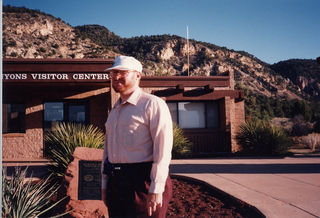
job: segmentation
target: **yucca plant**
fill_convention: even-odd
[[[264,155],[262,156],[271,155],[277,155],[285,153],[290,145],[291,140],[286,131],[282,128],[271,124],[267,121],[248,121],[240,126],[240,130],[237,135],[238,141],[241,147],[241,152],[248,155]]]
[[[48,182],[50,176],[45,179],[41,179],[40,181],[34,182],[32,177],[26,178],[27,168],[23,170],[21,168],[17,168],[11,178],[7,178],[5,167],[2,170],[2,218],[32,218],[39,217],[43,214],[50,210],[62,201],[64,198],[56,202],[53,202],[52,199],[56,193],[56,192],[59,187],[53,186]],[[66,214],[66,213],[52,217],[60,217]]]
[[[98,128],[91,125],[87,125],[72,123],[64,123],[62,122],[53,127],[51,131],[47,132],[44,138],[46,142],[44,152],[47,157],[53,161],[53,164],[50,165],[50,169],[54,175],[56,179],[62,178],[68,165],[72,160],[72,155],[76,147],[84,147],[102,149],[104,142],[104,133]]]
[[[189,141],[188,138],[185,137],[183,131],[179,126],[177,123],[173,123],[173,141],[172,158],[185,158],[190,156],[191,154],[191,150],[192,142]]]

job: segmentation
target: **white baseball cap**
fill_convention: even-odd
[[[119,56],[115,58],[114,63],[112,67],[106,69],[105,71],[120,70],[126,71],[127,70],[134,70],[140,72],[142,72],[142,64],[136,59],[132,57],[126,56]]]

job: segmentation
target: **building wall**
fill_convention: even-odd
[[[230,116],[231,128],[230,126],[231,136],[231,152],[235,152],[239,151],[240,148],[238,143],[236,139],[237,134],[239,130],[240,125],[244,123],[245,119],[245,115],[244,98],[244,94],[243,96],[239,96],[239,98],[235,98],[230,100],[230,112],[231,110]],[[230,75],[230,88],[234,90],[235,83],[234,76],[234,72],[235,71],[231,70],[229,71]]]
[[[107,87],[89,91],[80,88],[76,88],[68,91],[64,90],[59,91],[53,90],[48,90],[40,92],[30,91],[29,93],[25,90],[22,95],[17,93],[13,96],[12,94],[6,97],[13,98],[17,98],[16,100],[20,102],[23,98],[27,104],[26,115],[26,133],[3,134],[3,158],[39,157],[43,157],[43,149],[44,145],[42,124],[43,126],[43,101],[53,99],[57,100],[61,99],[88,99],[90,107],[90,124],[98,127],[104,131],[104,125],[112,105],[110,88]],[[186,136],[194,143],[193,155],[222,152],[235,152],[240,150],[236,140],[236,134],[240,126],[244,121],[244,100],[235,101],[237,100],[226,96],[220,100],[220,129],[210,130],[199,130],[185,131]],[[155,89],[150,88],[145,88],[142,90],[149,93]],[[119,97],[115,94],[114,101]]]
[[[245,118],[244,113],[244,101],[241,95],[238,98],[227,96],[218,99],[220,103],[220,128],[218,129],[206,130],[208,129],[201,129],[183,130],[186,136],[194,145],[192,149],[193,155],[208,155],[212,154],[221,153],[235,152],[239,150],[239,146],[236,139],[236,135],[240,125],[243,123]],[[228,86],[224,87],[219,87],[215,88],[215,91],[233,90],[233,86]],[[157,90],[164,90],[156,87],[152,88],[148,88],[144,88],[143,91],[150,93]],[[193,87],[185,87],[185,91],[196,89]],[[210,98],[208,99],[201,99],[204,100],[211,100]],[[167,100],[167,98],[165,97],[162,99]],[[182,98],[180,100],[184,101]]]
[[[43,157],[42,147],[42,137],[43,137],[42,133],[43,133],[42,129],[31,129],[26,131],[26,134],[15,133],[3,137],[2,150],[2,156],[4,159],[9,158],[26,158],[33,157],[31,158],[39,157]]]
[[[43,105],[40,99],[36,100],[33,100],[26,102],[26,133],[14,133],[4,134],[3,137],[2,150],[2,154],[3,158],[20,158],[25,157],[23,158],[36,157],[43,157],[43,133],[42,126],[43,114],[42,116],[43,109]]]
[[[23,93],[18,92],[9,94],[8,92],[5,99],[13,99],[17,102],[22,102],[26,101],[26,133],[13,133],[3,134],[3,146],[2,157],[5,158],[32,158],[43,157],[44,140],[43,139],[44,135],[43,126],[44,101],[57,100],[87,99],[89,102],[90,124],[101,129],[104,133],[104,124],[107,118],[110,106],[110,98],[109,87],[99,89],[87,91],[83,88],[80,89],[74,88],[68,91],[64,90],[59,91],[50,89],[46,90],[38,91],[37,92],[31,88],[28,92],[26,87]]]
[[[44,136],[43,127],[43,104],[45,101],[56,100],[56,101],[77,99],[87,100],[89,104],[89,122],[94,126],[98,127],[104,131],[104,124],[112,107],[119,96],[110,86],[110,81],[102,80],[91,80],[85,81],[81,80],[70,80],[62,82],[58,80],[53,81],[49,80],[42,81],[30,78],[26,81],[4,81],[4,103],[26,103],[26,133],[3,134],[3,158],[43,157]],[[140,85],[145,92],[156,94],[164,100],[177,101],[201,101],[214,100],[220,102],[220,129],[206,129],[186,130],[184,134],[194,143],[193,154],[205,153],[226,152],[234,152],[238,150],[238,146],[235,137],[240,125],[244,122],[244,107],[243,92],[234,89],[233,71],[229,71],[229,76],[199,77],[143,77],[141,81]],[[18,59],[12,60],[4,60],[4,73],[21,73],[30,74],[34,73],[38,75],[45,73],[61,73],[68,74],[72,79],[71,74],[86,73],[101,74],[103,70],[111,66],[113,60],[38,60],[34,59],[30,60]]]
[[[105,125],[104,125],[106,121],[111,108],[110,103],[110,93],[109,91],[107,92],[102,94],[91,98],[90,103],[90,124],[91,124],[99,128],[104,132],[105,130]]]
[[[233,100],[232,104],[232,108],[231,119],[232,126],[231,127],[231,136],[232,152],[236,152],[239,151],[240,148],[238,143],[236,139],[236,136],[239,131],[239,127],[245,122],[245,116],[244,101],[239,101]]]
[[[86,91],[81,91],[81,88],[75,91],[77,93],[66,97],[61,96],[58,98],[68,99],[66,100],[79,99],[85,99],[89,100],[89,113],[90,115],[89,120],[92,125],[99,128],[104,131],[105,127],[104,125],[106,121],[111,108],[110,93],[110,87],[106,87],[102,88],[97,88],[96,90]]]

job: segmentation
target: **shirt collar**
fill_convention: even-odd
[[[141,90],[140,87],[137,87],[136,89],[125,102],[121,102],[121,98],[118,99],[115,105],[115,107],[119,106],[121,104],[129,103],[133,105],[136,105],[139,99],[141,94]]]

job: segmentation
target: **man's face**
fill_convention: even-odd
[[[116,70],[111,72],[112,86],[115,91],[119,93],[124,93],[131,90],[132,89],[137,85],[138,85],[139,80],[138,79],[138,73],[133,71],[122,71]]]

